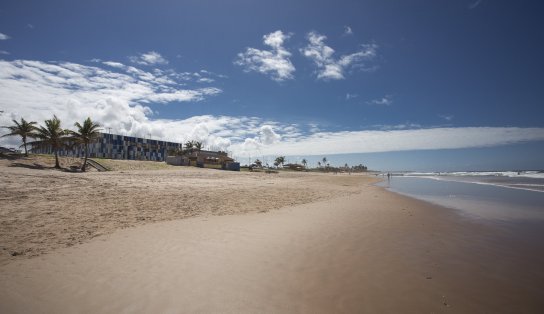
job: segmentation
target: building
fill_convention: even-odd
[[[194,150],[186,151],[182,155],[174,156],[168,156],[165,162],[171,165],[186,166],[194,166],[206,168],[211,168],[227,170],[239,171],[240,167],[239,163],[234,161],[234,159],[228,156],[227,152],[215,151],[198,150]]]
[[[296,164],[288,163],[290,164],[284,164],[283,167],[285,169],[289,169],[298,171],[302,171],[305,170],[305,166],[304,165]]]
[[[101,158],[137,160],[165,161],[168,151],[173,150],[181,150],[182,144],[178,143],[127,136],[103,133],[100,133],[99,137],[89,145],[89,149],[88,156],[92,158],[96,157]],[[58,152],[59,156],[83,157],[85,153],[83,148],[78,144],[73,146],[68,146]],[[33,153],[53,154],[51,147],[32,146]]]

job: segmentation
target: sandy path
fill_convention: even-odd
[[[200,217],[153,224],[122,230],[75,247],[62,249],[36,258],[17,261],[0,268],[0,313],[46,312],[51,313],[118,313],[122,312],[201,313],[217,312],[236,313],[301,313],[440,313],[444,312],[469,313],[539,313],[543,308],[541,258],[501,240],[500,229],[479,225],[459,219],[453,212],[390,193],[375,187],[365,187],[360,194],[258,214]]]

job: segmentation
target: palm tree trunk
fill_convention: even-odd
[[[23,144],[25,152],[25,157],[28,157],[28,153],[27,148],[26,138],[23,138]]]
[[[59,162],[58,157],[58,153],[56,149],[55,148],[54,154],[55,152],[55,168],[59,169],[61,168]]]
[[[85,149],[84,162],[82,166],[81,171],[84,172],[86,171],[86,166],[88,155],[88,144],[85,144]]]

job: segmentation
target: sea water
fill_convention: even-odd
[[[379,184],[395,192],[457,210],[462,214],[471,218],[505,222],[534,222],[539,224],[544,223],[544,173],[535,171],[512,171],[508,172],[461,172],[439,173],[395,173],[389,179],[384,175],[384,181]]]

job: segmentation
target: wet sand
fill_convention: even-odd
[[[544,308],[544,285],[543,256],[535,239],[519,236],[502,227],[463,218],[454,211],[388,192],[363,180],[358,192],[300,205],[289,205],[277,210],[240,214],[234,210],[230,215],[202,215],[186,219],[148,223],[114,231],[71,247],[56,248],[36,257],[10,260],[0,267],[0,313],[112,313],[126,312],[199,313],[449,313],[540,313]]]

